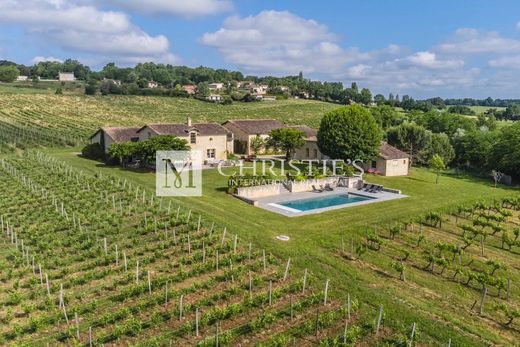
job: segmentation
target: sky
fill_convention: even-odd
[[[355,80],[360,87],[369,87],[373,93],[409,95],[415,98],[435,97],[520,98],[520,1],[516,0],[434,0],[321,0],[103,0],[0,0],[0,58],[26,64],[49,60],[77,59],[97,70],[110,61],[122,66],[132,66],[137,63],[151,61],[168,64],[220,68],[239,70],[246,74],[282,76],[295,75],[302,71],[305,77],[325,81],[341,81],[347,86]]]

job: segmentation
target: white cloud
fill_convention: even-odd
[[[227,61],[237,65],[249,72],[284,74],[293,74],[302,71],[310,73],[314,72],[332,75],[341,73],[348,63],[361,60],[367,58],[355,48],[344,49],[337,44],[338,36],[330,32],[327,27],[313,20],[305,19],[286,11],[262,11],[257,16],[242,17],[234,16],[225,20],[223,27],[215,32],[203,34],[201,41],[205,44],[217,48]]]
[[[453,36],[446,42],[439,45],[438,50],[445,53],[464,54],[504,53],[516,52],[520,52],[520,40],[504,37],[496,32],[485,32],[470,28],[463,28],[457,30]]]
[[[62,48],[108,57],[117,57],[116,61],[134,60],[143,59],[158,61],[166,59],[170,62],[180,62],[170,51],[169,42],[165,36],[161,35],[152,36],[133,24],[126,13],[115,11],[104,11],[90,5],[88,1],[38,0],[5,0],[0,2],[0,23],[22,26],[31,35],[38,35],[49,44],[56,45]]]
[[[212,15],[233,10],[233,3],[229,0],[154,0],[149,0],[145,1],[139,0],[107,0],[100,3],[106,4],[108,3],[122,8],[140,12],[141,13],[168,14],[179,15],[189,17]]]
[[[32,64],[37,64],[41,62],[63,62],[61,59],[50,56],[49,57],[39,56],[35,56],[31,61]]]
[[[443,60],[438,58],[437,54],[427,51],[421,51],[413,54],[405,58],[404,61],[411,64],[416,66],[421,67],[432,69],[455,69],[460,68],[464,66],[464,61],[460,59],[447,59]]]
[[[513,55],[515,56],[511,56],[497,57],[499,58],[489,60],[489,65],[492,67],[499,68],[516,69],[520,69],[520,55]]]

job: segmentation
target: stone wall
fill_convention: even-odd
[[[259,198],[268,196],[279,195],[282,189],[281,184],[269,184],[267,185],[262,185],[258,186],[246,187],[237,188],[235,195],[246,198],[251,199]]]

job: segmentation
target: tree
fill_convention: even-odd
[[[208,96],[209,96],[210,92],[209,87],[207,82],[202,82],[197,85],[196,95],[204,98]]]
[[[19,73],[19,71],[17,67],[12,65],[8,65],[6,66],[0,66],[0,82],[3,82],[8,83],[12,82],[18,77]]]
[[[520,177],[520,122],[515,122],[514,124],[506,127],[501,130],[497,143],[493,147],[491,155],[496,165],[496,169],[511,175],[518,177]]]
[[[353,105],[335,109],[329,112],[322,118],[317,136],[318,146],[321,152],[333,159],[354,160],[358,159],[363,161],[372,160],[378,153],[379,148],[381,144],[382,133],[371,113],[365,108],[359,105]]]
[[[390,128],[387,132],[388,143],[404,151],[409,154],[411,158],[411,162],[414,162],[421,151],[428,146],[431,141],[431,133],[429,132],[423,127],[412,122],[407,122],[395,127]]]
[[[401,120],[398,113],[396,112],[395,108],[387,105],[378,105],[378,106],[370,108],[370,111],[378,124],[382,129],[388,129],[389,127],[397,125]]]
[[[110,158],[117,158],[122,165],[128,158],[138,154],[139,150],[139,142],[127,142],[125,143],[114,143],[110,146],[109,153]]]
[[[297,149],[301,147],[305,144],[304,138],[305,134],[303,131],[293,128],[279,128],[271,131],[267,142],[269,146],[274,148],[283,150],[286,154],[286,159],[290,160],[293,152]]]
[[[446,134],[442,133],[432,133],[431,136],[431,140],[423,150],[419,154],[419,162],[427,164],[435,154],[439,155],[447,166],[455,157],[455,152],[453,147],[449,138]]]
[[[265,147],[266,143],[266,142],[261,136],[257,135],[251,140],[250,146],[253,153],[254,154],[256,155]]]
[[[85,94],[88,95],[94,95],[96,94],[98,85],[96,80],[92,79],[90,79],[85,87]]]
[[[359,96],[359,102],[365,105],[370,105],[372,102],[372,95],[369,89],[367,88],[363,88],[360,93]]]
[[[177,138],[178,137],[166,135],[168,136],[156,136],[142,142],[137,142],[137,149],[136,153],[142,157],[144,161],[150,161],[155,159],[156,152],[162,150],[185,150],[189,149],[188,145],[186,140]]]
[[[430,168],[433,169],[436,173],[436,184],[440,183],[439,182],[439,178],[440,174],[441,171],[446,169],[446,166],[441,156],[435,154],[431,159],[429,163]]]
[[[385,103],[385,99],[384,95],[380,94],[378,94],[374,96],[374,101],[377,105],[381,105]]]

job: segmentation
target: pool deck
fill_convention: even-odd
[[[296,217],[305,215],[321,213],[322,212],[340,209],[393,200],[405,198],[408,197],[406,195],[387,192],[371,193],[355,189],[349,189],[342,187],[335,187],[333,191],[324,191],[320,193],[314,192],[303,192],[293,193],[286,191],[279,195],[259,198],[255,199],[257,202],[257,206],[266,210],[280,214],[289,217]],[[305,211],[301,211],[280,205],[280,203],[303,199],[323,197],[342,194],[345,194],[350,193],[357,195],[369,197],[374,199],[333,206]]]

